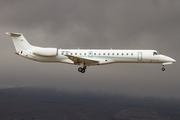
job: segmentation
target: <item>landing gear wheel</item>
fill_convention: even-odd
[[[83,67],[81,73],[85,73],[85,69]]]
[[[83,68],[79,67],[78,70],[79,72],[84,73],[85,73],[85,68]]]
[[[162,71],[165,71],[165,68],[162,68]]]
[[[79,73],[80,71],[81,73],[83,68],[79,67],[78,69]]]

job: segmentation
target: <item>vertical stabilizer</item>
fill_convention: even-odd
[[[19,53],[21,51],[28,51],[32,50],[32,47],[25,38],[22,33],[11,33],[7,32],[6,34],[10,36],[11,37],[15,47],[16,51],[16,53]]]

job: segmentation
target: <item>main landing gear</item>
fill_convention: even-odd
[[[79,72],[84,73],[85,73],[86,66],[84,67],[79,67],[78,70]]]
[[[79,72],[84,73],[85,73],[86,68],[85,63],[80,63],[80,67],[78,69]]]

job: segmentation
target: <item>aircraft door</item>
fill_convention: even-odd
[[[138,61],[142,61],[142,52],[138,52]]]
[[[93,52],[91,51],[89,51],[89,57],[93,57]]]

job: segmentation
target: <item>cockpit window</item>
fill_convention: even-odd
[[[158,52],[156,53],[159,55],[162,53]]]
[[[160,55],[160,53],[158,52],[153,52],[153,55]]]
[[[153,52],[153,55],[157,55],[157,52]]]

